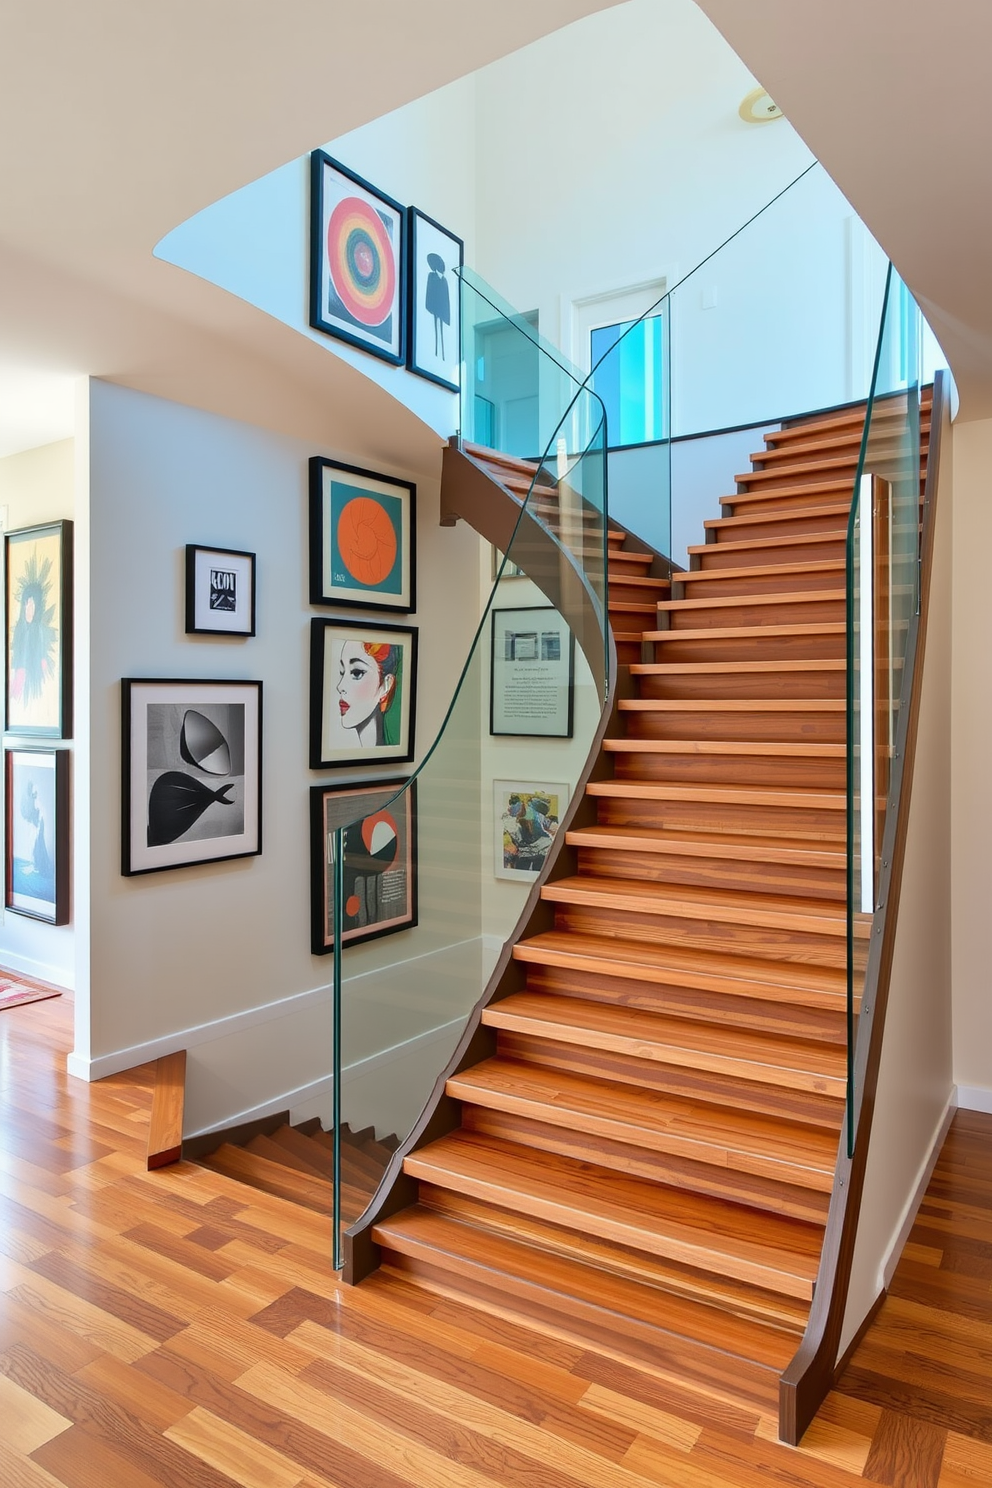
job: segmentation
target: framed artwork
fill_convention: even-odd
[[[409,370],[454,392],[460,390],[460,280],[455,270],[462,267],[464,259],[464,241],[412,206],[408,211],[409,265],[409,323],[407,347],[407,363]]]
[[[310,767],[321,768],[409,761],[413,758],[416,692],[417,630],[411,627],[337,619],[314,619],[311,627]]]
[[[12,747],[5,750],[5,909],[58,926],[69,922],[69,753],[65,750]]]
[[[494,583],[498,579],[509,579],[527,576],[523,568],[511,559],[506,559],[502,551],[495,546],[491,544],[491,576]],[[499,572],[502,565],[502,573]]]
[[[515,609],[493,609],[490,693],[490,731],[491,735],[572,737],[573,722],[574,639],[564,619],[552,606]]]
[[[322,955],[334,950],[334,830],[343,827],[343,879],[344,903],[342,943],[346,946],[387,935],[417,925],[416,781],[398,796],[407,780],[395,779],[364,786],[311,788],[311,867],[312,953]]]
[[[193,634],[255,636],[255,553],[233,550],[186,545],[186,633]]]
[[[315,455],[309,462],[310,504],[310,600],[311,604],[370,608],[408,613],[416,607],[416,485]]]
[[[262,682],[228,681],[122,679],[122,874],[131,875],[258,854],[261,850],[261,766]]]
[[[534,881],[541,870],[555,837],[569,797],[569,785],[562,783],[536,784],[494,780],[494,814],[495,876],[502,879]]]
[[[311,262],[310,325],[397,365],[405,360],[405,208],[322,151],[311,153]]]
[[[71,738],[72,728],[72,522],[60,521],[6,533],[4,540],[5,574],[5,727],[6,733],[54,738]]]

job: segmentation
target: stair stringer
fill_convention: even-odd
[[[376,1223],[417,1202],[419,1182],[402,1171],[405,1157],[460,1126],[460,1103],[446,1094],[447,1080],[496,1053],[496,1031],[482,1025],[482,1012],[492,1004],[522,990],[528,968],[512,956],[518,941],[553,928],[554,905],[540,897],[544,884],[575,874],[578,853],[565,842],[568,831],[595,824],[597,807],[585,788],[591,782],[612,777],[613,764],[603,749],[604,739],[623,737],[625,727],[617,704],[635,693],[627,666],[619,666],[612,632],[608,630],[607,701],[588,756],[542,871],[531,889],[519,919],[446,1067],[440,1072],[421,1115],[408,1137],[396,1149],[368,1209],[343,1235],[343,1280],[355,1285],[379,1266],[379,1248],[370,1237]],[[513,538],[514,555],[536,564],[540,575],[528,573],[551,601],[578,630],[583,630],[594,654],[596,638],[590,635],[588,602],[576,615],[574,578],[563,584],[559,579],[567,563],[575,568],[574,560],[545,525],[522,508],[520,501],[453,441],[445,449],[442,476],[442,524],[460,516],[504,552]],[[661,566],[668,561],[638,540],[637,551],[651,552]]]
[[[797,1446],[847,1360],[838,1361],[864,1189],[898,922],[898,912],[909,820],[914,764],[922,690],[936,511],[942,442],[950,439],[950,398],[948,373],[938,372],[934,386],[930,437],[923,507],[919,611],[910,620],[882,850],[883,860],[854,1052],[855,1138],[853,1154],[849,1157],[846,1122],[842,1130],[822,1251],[808,1323],[800,1347],[780,1379],[779,1432],[782,1441]],[[882,1292],[846,1352],[850,1355],[884,1297]]]

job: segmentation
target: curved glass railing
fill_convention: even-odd
[[[919,605],[921,509],[924,476],[920,437],[929,429],[930,393],[923,386],[924,321],[900,276],[889,266],[865,424],[849,520],[846,551],[847,732],[847,1006],[848,1031],[847,1140],[849,1156],[853,1155],[856,1130],[855,1027],[864,987],[867,954],[862,932],[878,905],[883,838],[891,782],[910,622]]]
[[[381,1183],[390,1150],[411,1133],[538,881],[592,747],[610,690],[606,555],[606,430],[601,402],[545,351],[525,320],[498,306],[492,293],[468,275],[461,284],[464,344],[513,367],[516,414],[499,430],[466,421],[468,449],[477,444],[504,457],[498,472],[521,505],[504,554],[484,546],[477,623],[441,726],[421,762],[408,778],[313,790],[313,847],[320,912],[313,949],[333,953],[333,1251],[335,1268],[344,1264],[343,1232],[365,1211]],[[413,705],[413,640],[401,625],[356,626],[350,639],[342,622],[313,622],[321,630],[324,728],[332,748],[348,727],[402,753],[402,726]],[[391,1047],[382,1049],[382,1028],[391,1029]]]

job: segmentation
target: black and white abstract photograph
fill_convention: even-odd
[[[410,207],[408,235],[410,245],[408,369],[457,393],[460,387],[460,282],[457,271],[463,266],[463,241],[417,209]]]
[[[261,849],[260,821],[261,683],[124,680],[123,687],[124,773],[125,818],[122,839],[122,870],[126,875],[258,853]]]
[[[193,634],[251,636],[255,635],[255,553],[238,550],[211,548],[189,544],[186,549],[186,633]]]

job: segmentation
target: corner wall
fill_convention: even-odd
[[[68,439],[0,459],[0,508],[6,508],[4,526],[9,530],[74,517],[74,440]],[[69,989],[75,986],[75,934],[76,902],[73,885],[69,925],[53,926],[0,908],[0,965]],[[11,736],[8,742],[46,747],[53,743],[73,754],[73,741],[34,740]],[[70,799],[76,789],[70,762]],[[0,822],[0,836],[6,829]]]

